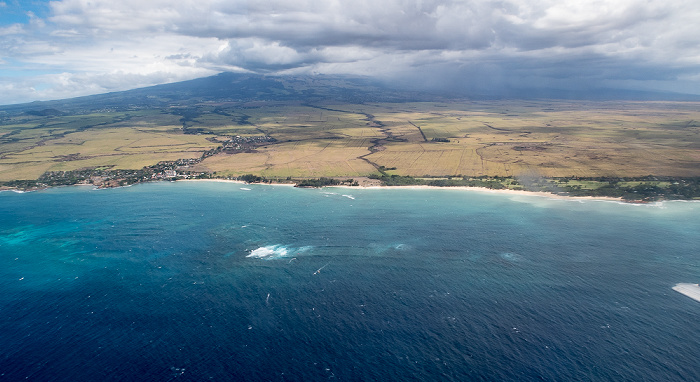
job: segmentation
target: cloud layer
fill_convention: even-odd
[[[552,87],[561,89],[614,86],[647,88],[700,93],[700,3],[694,0],[539,0],[473,0],[469,1],[423,0],[302,0],[244,1],[200,0],[162,1],[65,0],[48,2],[44,13],[26,9],[26,22],[0,23],[0,104],[57,98],[124,89],[203,76],[226,70],[266,73],[334,73],[368,75],[425,87],[478,92],[526,88]],[[2,9],[18,6],[6,0]]]

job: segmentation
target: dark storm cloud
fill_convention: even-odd
[[[307,1],[303,2],[268,2],[245,6],[221,7],[213,16],[206,10],[199,14],[200,18],[208,17],[208,23],[188,23],[178,19],[176,28],[180,33],[221,38],[229,42],[226,48],[202,58],[201,63],[228,64],[256,71],[265,71],[295,68],[322,71],[348,70],[359,74],[377,64],[376,74],[389,75],[397,73],[422,76],[421,69],[431,68],[458,74],[497,72],[514,84],[521,77],[552,79],[560,83],[568,77],[575,83],[582,77],[591,80],[676,80],[684,76],[694,78],[698,73],[698,34],[692,21],[700,8],[691,2],[633,1],[568,1],[546,2],[514,1],[361,1],[348,3]],[[390,70],[380,65],[388,62],[396,66]],[[355,69],[347,63],[357,62]]]

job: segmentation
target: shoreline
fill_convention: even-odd
[[[504,189],[492,189],[484,187],[454,186],[440,186],[418,185],[395,186],[373,185],[362,185],[356,186],[340,185],[317,187],[320,188],[333,188],[363,190],[379,190],[402,189],[429,190],[444,190],[476,192],[498,194],[505,194],[513,196],[536,196],[555,200],[584,201],[602,201],[613,202],[631,205],[646,205],[669,201],[700,202],[700,200],[668,199],[662,199],[648,202],[636,200],[626,200],[621,197],[589,196],[576,196],[562,195],[540,191],[535,191]],[[266,183],[249,183],[240,180],[213,178],[206,178],[204,179],[180,179],[170,182],[204,182],[231,183],[241,185],[256,185],[296,187],[295,183],[280,183],[276,182]],[[59,187],[76,186],[95,186],[91,184],[73,184],[75,185],[56,186],[27,190],[22,190],[14,188],[0,188],[0,192],[9,191],[20,193],[32,192]],[[119,187],[96,188],[100,189],[130,187],[139,184],[165,182],[166,180],[141,182]],[[299,187],[302,188],[318,188],[316,187]]]
[[[488,193],[546,197],[546,198],[562,200],[594,200],[620,202],[627,204],[639,204],[630,201],[626,201],[621,198],[586,196],[572,196],[560,195],[539,191],[514,190],[508,189],[491,189],[483,187],[453,186],[455,187],[442,187],[422,185],[408,186],[356,186],[336,185],[321,188],[333,188],[371,190],[405,189],[426,190],[443,190],[464,191]],[[230,183],[246,185],[283,186],[295,187],[295,184],[287,183],[247,183],[243,181],[224,179],[183,179],[176,182],[186,181],[191,182],[207,182]]]
[[[510,189],[493,189],[482,187],[454,186],[452,187],[448,186],[444,187],[421,185],[417,186],[373,186],[369,187],[331,186],[333,187],[353,189],[351,188],[378,189],[414,189],[437,190],[448,190],[465,191],[486,193],[505,194],[527,196],[535,196],[561,200],[596,200],[620,202],[634,204],[636,203],[626,201],[621,198],[586,196],[571,196],[561,195],[539,191],[514,190]]]
[[[245,185],[253,185],[258,184],[256,185],[277,186],[289,186],[293,187],[296,185],[292,183],[248,183],[244,181],[227,179],[179,179],[175,182],[210,182],[227,183],[231,183]]]
[[[72,185],[92,185],[100,189],[161,181],[186,181],[203,180],[207,181],[291,186],[302,188],[343,187],[367,189],[386,189],[390,188],[411,189],[446,189],[506,193],[513,195],[526,195],[546,197],[552,199],[581,200],[603,200],[634,204],[646,204],[667,200],[700,201],[700,177],[682,178],[649,175],[635,178],[610,178],[606,177],[592,178],[567,177],[561,178],[542,178],[524,187],[515,177],[491,177],[485,176],[454,178],[416,178],[409,176],[391,175],[387,174],[355,177],[343,176],[339,177],[301,178],[269,178],[248,174],[234,177],[196,172],[170,173],[153,173],[152,167],[145,170],[120,170],[106,173],[90,170],[67,172],[48,172],[35,180],[13,180],[0,183],[0,191],[7,190],[36,191],[43,189]]]

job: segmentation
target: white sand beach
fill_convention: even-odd
[[[446,187],[439,187],[423,185],[409,186],[392,186],[370,185],[350,186],[344,185],[328,186],[334,188],[373,190],[406,189],[444,190],[477,192],[529,196],[539,196],[553,199],[574,200],[601,200],[621,202],[622,198],[584,196],[572,196],[560,195],[544,192],[527,191],[523,190],[497,189],[491,189],[483,187],[468,187],[464,186]],[[249,184],[240,180],[217,179],[185,179],[177,181],[199,181],[228,183],[245,184]],[[257,184],[272,186],[284,186],[293,187],[295,184],[287,183],[276,183],[254,183]]]

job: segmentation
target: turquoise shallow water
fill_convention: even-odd
[[[630,205],[600,201],[578,201],[449,190],[309,189],[207,182],[151,183],[108,191],[73,186],[23,194],[0,192],[0,379],[15,380],[327,380],[592,380],[669,381],[700,380],[700,304],[670,289],[678,282],[700,282],[700,203],[669,202],[652,205]]]

